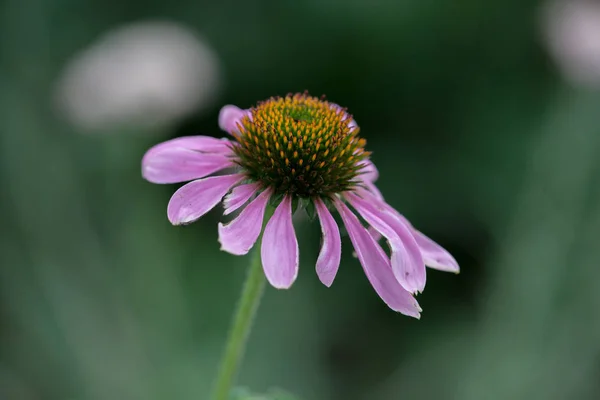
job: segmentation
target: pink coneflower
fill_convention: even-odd
[[[376,292],[391,309],[418,318],[421,310],[413,295],[424,290],[426,278],[425,266],[458,273],[458,264],[448,252],[411,226],[409,222],[386,202],[374,183],[379,174],[364,149],[365,140],[358,137],[359,128],[351,116],[339,106],[304,93],[269,99],[246,111],[230,105],[222,108],[219,118],[219,126],[231,135],[232,139],[217,139],[205,136],[185,137],[168,141],[151,148],[144,157],[142,164],[144,178],[155,183],[171,183],[191,181],[175,192],[168,205],[168,218],[173,225],[193,223],[223,200],[225,215],[247,206],[228,224],[219,223],[218,230],[222,250],[237,255],[247,254],[260,236],[265,212],[269,204],[275,208],[266,225],[262,236],[261,253],[264,272],[271,285],[280,289],[290,288],[298,275],[299,251],[291,216],[298,206],[317,213],[322,231],[322,243],[315,270],[323,284],[331,286],[339,267],[341,255],[341,241],[339,229],[331,211],[336,210],[341,217],[362,267]],[[378,243],[379,234],[386,239],[390,250],[388,255]],[[233,169],[233,173],[207,177],[224,169]]]

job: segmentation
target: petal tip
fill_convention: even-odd
[[[169,221],[172,225],[176,226],[184,224],[184,220],[185,219],[181,218],[181,213],[177,212],[179,210],[175,210],[168,206],[167,209],[167,216]]]
[[[409,312],[404,315],[406,315],[414,318],[418,320],[422,319],[421,318],[421,314],[423,311],[423,310],[420,306],[416,300],[415,299],[414,307],[414,311]]]
[[[181,226],[189,224],[191,222],[186,222],[182,220],[178,220],[174,218],[169,217],[169,222],[174,226]]]
[[[341,257],[341,239],[338,226],[325,204],[319,198],[315,204],[322,231],[322,236],[321,247],[316,264],[316,271],[320,281],[327,287],[331,287],[339,268]]]
[[[226,252],[230,254],[239,256],[246,255],[252,247],[251,245],[249,248],[244,247],[240,247],[230,246],[231,242],[222,239],[224,234],[224,230],[226,229],[227,225],[219,222],[218,225],[218,241],[220,244],[220,251]]]
[[[180,225],[194,222],[211,210],[219,203],[224,195],[236,184],[243,179],[243,175],[235,174],[205,178],[193,181],[181,187],[174,193],[169,201],[167,208],[167,215],[170,222],[174,225]]]
[[[292,286],[293,282],[287,283],[279,283],[269,282],[273,288],[274,288],[278,290],[286,290],[290,288]]]
[[[330,288],[332,285],[334,281],[334,277],[330,278],[332,279],[326,278],[324,278],[320,276],[319,277],[320,282],[328,288]]]
[[[413,295],[418,295],[418,294],[423,292],[424,288],[424,285],[418,285],[412,282],[410,282],[405,279],[397,279],[399,284],[403,287],[402,288],[408,292]]]
[[[220,129],[227,132],[231,134],[233,132],[237,129],[237,123],[243,118],[246,113],[245,111],[234,105],[225,105],[220,109],[218,120]]]
[[[278,205],[265,227],[261,245],[261,258],[265,275],[272,286],[278,289],[286,289],[290,287],[297,278],[299,262],[299,253],[298,244],[293,225],[291,208],[292,200],[290,196],[285,196],[281,203]]]
[[[196,221],[197,219],[198,218],[184,217],[180,216],[182,215],[176,214],[169,214],[168,217],[170,223],[175,226],[179,226],[188,225]]]
[[[264,191],[247,206],[242,211],[237,217],[227,224],[218,223],[218,238],[221,245],[221,250],[228,252],[235,255],[242,255],[247,254],[254,245],[261,233],[265,210],[270,196],[270,191]],[[241,198],[245,202],[247,198]],[[237,206],[241,205],[239,201]],[[253,190],[250,194],[254,194]]]

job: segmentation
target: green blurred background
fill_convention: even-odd
[[[345,238],[342,265],[331,289],[320,284],[313,270],[319,247],[319,226],[305,221],[296,224],[301,250],[300,276],[290,291],[267,290],[238,382],[257,391],[280,386],[306,400],[485,399],[600,399],[600,246],[600,93],[592,62],[577,69],[592,45],[577,53],[577,45],[595,39],[581,34],[561,53],[554,44],[565,34],[563,10],[545,17],[546,2],[521,0],[448,2],[424,0],[199,1],[1,0],[0,17],[0,400],[206,399],[245,272],[246,260],[218,251],[216,224],[221,218],[217,209],[192,226],[172,227],[166,219],[166,204],[177,185],[155,186],[141,179],[139,161],[149,146],[176,136],[199,134],[221,137],[216,120],[221,106],[230,103],[245,108],[267,97],[306,90],[347,107],[359,124],[381,174],[378,184],[389,202],[455,255],[462,268],[460,276],[429,270],[427,289],[418,299],[425,312],[419,321],[391,312],[370,287]],[[590,23],[600,39],[600,15]]]

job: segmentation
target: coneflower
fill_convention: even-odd
[[[414,228],[405,218],[386,202],[374,183],[379,175],[365,148],[366,141],[359,137],[359,127],[347,111],[338,105],[303,93],[268,99],[247,110],[229,105],[222,108],[218,125],[232,137],[224,139],[200,136],[178,138],[155,146],[146,153],[142,161],[143,176],[153,183],[173,183],[191,181],[175,192],[168,205],[168,218],[175,226],[194,222],[223,201],[225,215],[242,208],[233,221],[217,226],[222,250],[237,255],[247,254],[260,237],[266,210],[270,205],[274,209],[264,228],[261,244],[261,258],[265,276],[271,285],[280,289],[289,288],[298,276],[299,250],[291,216],[298,207],[318,216],[322,232],[322,244],[316,264],[317,275],[325,285],[330,286],[334,279],[341,259],[341,241],[339,229],[331,211],[338,211],[367,277],[378,294],[390,309],[419,319],[421,309],[413,295],[424,290],[426,278],[425,266],[447,271],[459,272],[458,264],[448,252]],[[385,237],[390,250],[388,255],[378,243],[379,236]],[[209,176],[229,168],[233,173]]]

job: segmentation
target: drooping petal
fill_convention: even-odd
[[[382,194],[377,187],[374,182],[378,179],[379,173],[377,169],[370,159],[360,162],[361,168],[357,177],[359,185],[363,187],[374,195],[377,199],[381,200],[385,199]]]
[[[384,200],[384,198],[382,194],[377,187],[373,182],[365,181],[364,180],[363,184],[368,191],[379,200]]]
[[[279,289],[287,289],[292,285],[298,275],[299,255],[298,244],[292,222],[292,217],[291,206],[292,200],[290,196],[285,196],[283,200],[276,209],[273,215],[266,225],[263,235],[261,249],[261,255],[264,271],[267,279],[272,286]]]
[[[349,200],[352,205],[367,222],[370,225],[383,235],[387,240],[391,250],[391,265],[394,275],[400,284],[408,291],[412,293],[423,292],[426,280],[426,268],[420,250],[412,233],[411,228],[385,210],[374,206],[372,202],[361,198],[351,193],[346,193],[345,197]]]
[[[169,202],[167,210],[169,221],[174,225],[187,224],[193,222],[198,219],[216,206],[230,189],[246,177],[241,174],[233,174],[206,178],[193,181],[181,187],[174,193]]]
[[[425,263],[428,267],[443,271],[458,273],[460,272],[460,268],[457,262],[452,255],[441,246],[425,235],[417,230],[413,230],[413,234],[419,246]]]
[[[241,185],[235,187],[230,193],[226,195],[223,202],[224,206],[224,215],[228,215],[236,210],[248,201],[253,194],[257,191],[259,187],[258,183],[250,183]]]
[[[322,232],[322,243],[316,265],[316,271],[319,278],[323,284],[329,287],[332,283],[339,268],[341,256],[341,239],[339,229],[333,217],[322,200],[318,199],[314,201],[320,223]]]
[[[235,255],[242,255],[247,254],[257,240],[262,228],[265,210],[271,194],[271,190],[265,190],[255,199],[232,221],[225,225],[218,223],[219,241],[221,244],[221,249]]]
[[[222,107],[219,114],[219,127],[224,131],[233,134],[233,132],[238,130],[237,125],[241,121],[244,116],[250,116],[249,110],[243,110],[236,106],[232,105],[227,105]]]
[[[422,311],[414,297],[399,284],[391,270],[390,263],[385,253],[361,224],[357,217],[353,214],[344,203],[337,199],[334,204],[341,216],[355,250],[358,258],[366,274],[374,289],[385,303],[393,310],[412,317],[420,318],[420,311]]]
[[[201,178],[233,165],[233,153],[231,149],[232,142],[203,136],[177,138],[154,146],[144,155],[142,162],[142,176],[150,182],[162,184],[182,182]]]
[[[362,179],[369,182],[374,182],[378,179],[379,175],[379,173],[373,162],[369,159],[368,159],[361,162],[362,167],[359,172]]]
[[[368,232],[375,241],[378,242],[380,241],[382,237],[381,233],[371,226],[368,226],[367,229]],[[352,256],[356,258],[356,252],[353,251]]]
[[[421,232],[415,229],[406,217],[405,217],[387,203],[383,202],[376,202],[378,206],[385,208],[389,213],[393,215],[405,224],[411,228],[414,237],[420,249],[425,265],[438,270],[449,272],[459,273],[460,269],[459,265],[452,255],[441,246]]]
[[[374,239],[377,242],[381,239],[382,235],[374,228],[371,226],[370,225],[367,229],[369,233]]]

